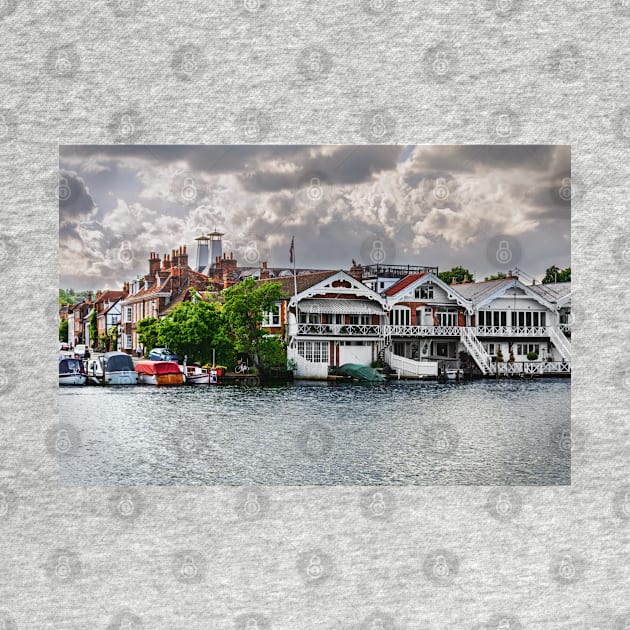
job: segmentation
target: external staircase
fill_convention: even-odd
[[[461,327],[461,341],[470,355],[478,366],[483,375],[487,375],[491,373],[491,359],[476,335],[473,329],[469,327]]]
[[[558,326],[549,326],[549,336],[551,341],[558,350],[565,361],[570,362],[571,360],[571,343],[562,331]]]

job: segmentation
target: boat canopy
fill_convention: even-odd
[[[340,299],[310,299],[301,301],[298,306],[299,311],[307,313],[322,313],[345,314],[383,314],[383,310],[381,306],[375,302],[362,300]]]
[[[111,352],[104,354],[102,358],[104,371],[109,372],[113,372],[134,371],[134,366],[132,358],[127,354],[120,352]]]
[[[59,374],[84,374],[83,365],[80,359],[70,358],[59,358]]]
[[[381,382],[385,380],[385,377],[375,369],[367,366],[356,364],[348,363],[340,366],[336,369],[336,373],[343,375],[352,377],[362,381],[373,382]]]
[[[135,364],[135,371],[142,374],[156,375],[161,374],[180,374],[181,372],[177,363],[173,361],[142,361]]]

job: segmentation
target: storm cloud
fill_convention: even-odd
[[[118,287],[123,281],[146,272],[146,258],[151,251],[162,253],[186,243],[194,262],[194,237],[216,228],[225,233],[225,246],[243,261],[256,259],[277,267],[288,265],[288,246],[294,234],[298,266],[318,268],[348,268],[353,258],[370,264],[369,252],[376,243],[385,244],[386,263],[434,265],[444,270],[461,263],[481,278],[498,270],[486,252],[489,240],[500,234],[517,241],[523,257],[514,263],[531,275],[540,276],[550,264],[570,265],[570,147],[544,145],[522,146],[334,146],[68,146],[60,147],[60,185],[64,179],[71,194],[60,202],[60,255],[61,285],[76,288]]]

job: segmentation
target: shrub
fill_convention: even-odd
[[[538,359],[538,353],[534,351],[533,351],[531,352],[530,352],[526,355],[528,360],[530,361],[534,361]]]

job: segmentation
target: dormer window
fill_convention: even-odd
[[[415,289],[415,298],[423,300],[430,300],[434,298],[433,286],[429,285],[425,286],[420,286]]]

